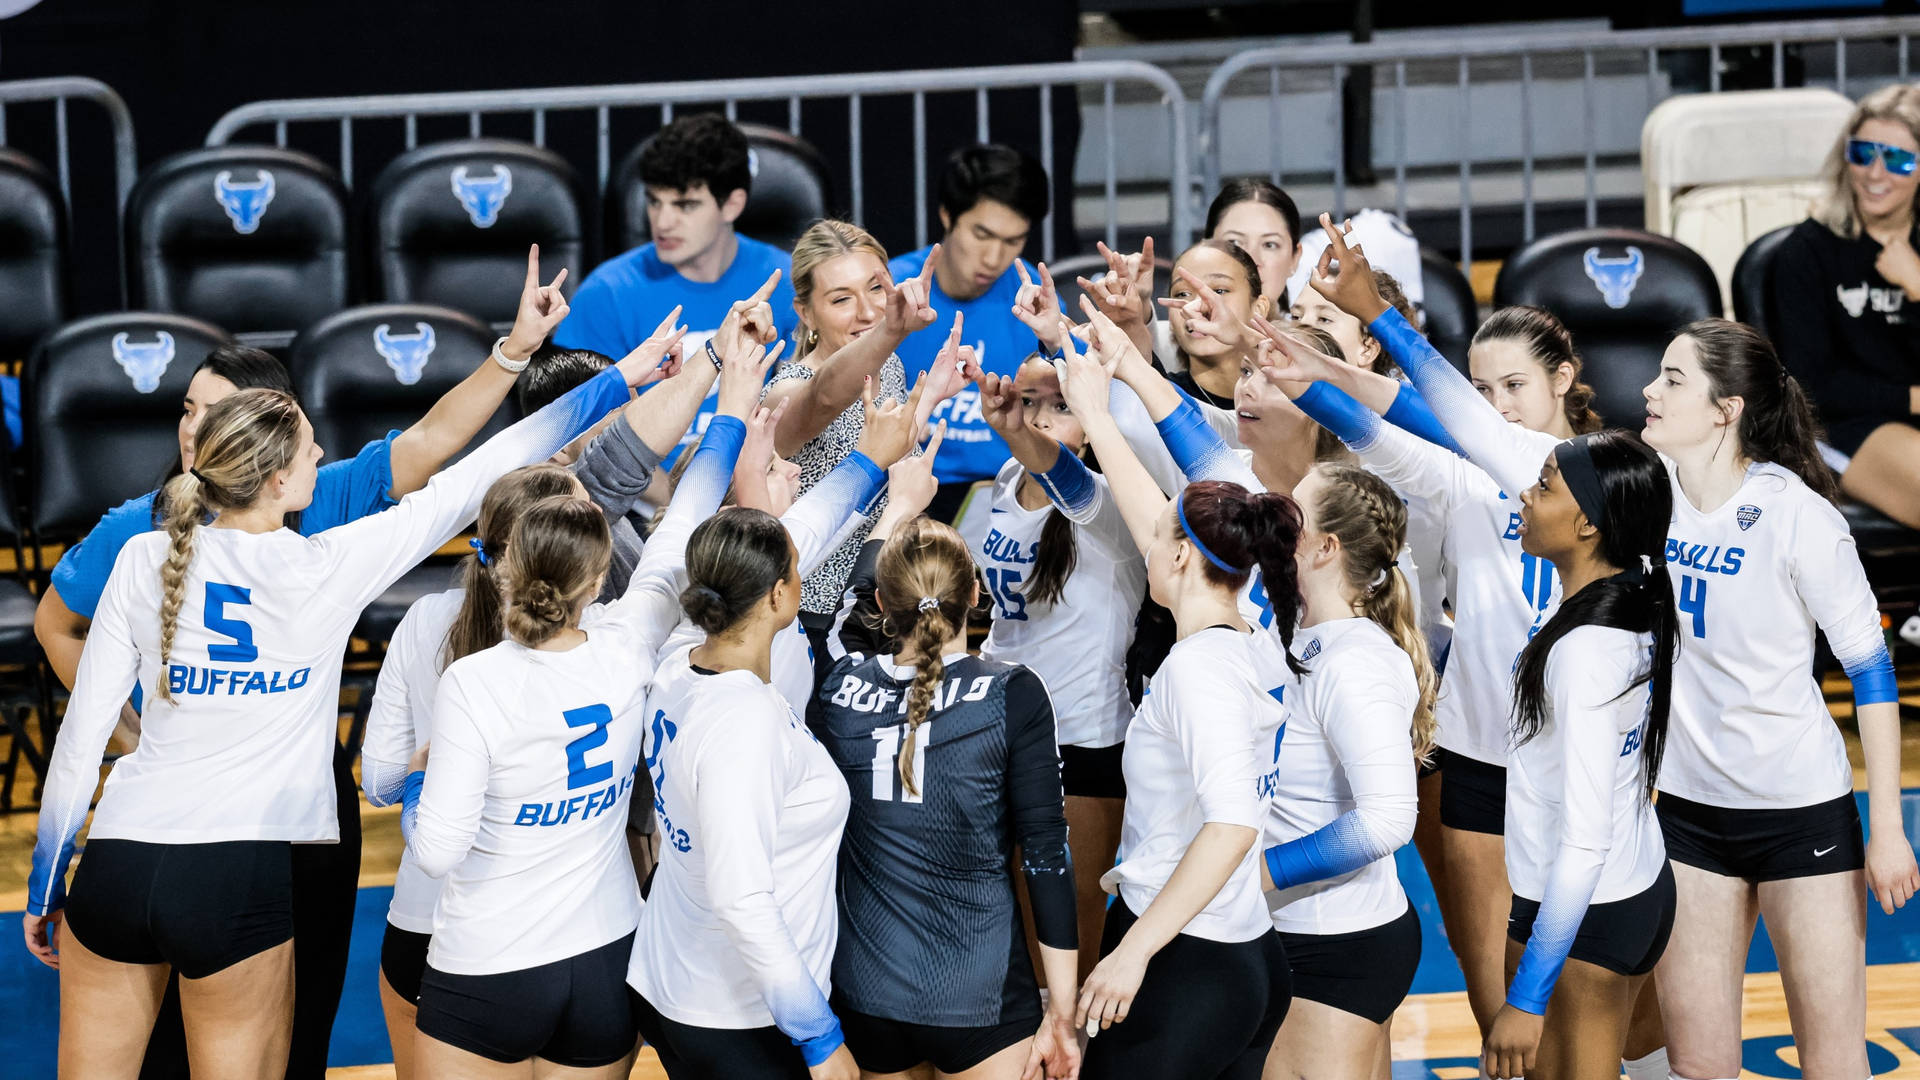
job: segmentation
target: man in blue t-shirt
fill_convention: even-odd
[[[1041,224],[1049,204],[1049,179],[1036,159],[1009,146],[989,144],[964,147],[950,156],[938,183],[939,215],[943,231],[928,303],[942,314],[941,322],[910,335],[896,350],[911,379],[929,368],[950,331],[949,311],[964,315],[964,334],[983,369],[1010,377],[1037,346],[1034,334],[1011,312],[1022,281],[1015,265],[1032,229]],[[951,520],[974,481],[993,478],[1011,454],[1008,445],[984,422],[976,389],[970,385],[935,411],[934,420],[946,419],[948,433],[936,460],[935,474],[942,487],[928,510],[936,519]],[[895,282],[921,273],[932,247],[899,256],[888,265]]]
[[[697,359],[735,301],[749,298],[777,269],[783,275],[770,301],[780,337],[789,338],[796,324],[788,252],[734,232],[734,225],[748,201],[752,170],[748,144],[740,130],[719,114],[698,114],[679,118],[656,134],[639,159],[639,176],[645,187],[651,242],[604,262],[587,277],[571,300],[571,314],[553,336],[559,348],[588,350],[618,359],[643,342],[676,305],[682,307],[681,322],[689,328],[682,347],[684,358]],[[717,389],[702,405],[681,449],[699,439],[717,409]]]

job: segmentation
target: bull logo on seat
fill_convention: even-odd
[[[275,195],[275,181],[272,173],[266,170],[258,170],[256,180],[250,183],[234,183],[231,172],[223,170],[214,177],[214,191],[218,202],[230,220],[236,232],[245,235],[254,233],[259,226],[265,210]]]
[[[156,391],[164,372],[175,356],[175,339],[167,331],[157,331],[156,341],[135,343],[126,332],[116,333],[111,342],[112,356],[130,378],[137,392],[144,394]]]
[[[1636,246],[1628,246],[1624,258],[1602,258],[1599,247],[1589,247],[1584,254],[1584,265],[1586,274],[1599,290],[1608,308],[1619,309],[1626,307],[1633,291],[1645,268],[1644,253]]]
[[[403,385],[414,385],[420,381],[429,357],[435,347],[435,336],[433,328],[425,322],[416,322],[416,332],[410,335],[392,335],[389,324],[380,324],[374,329],[373,338],[375,348],[395,373],[397,380]]]
[[[469,178],[467,165],[456,166],[451,173],[451,189],[467,213],[473,225],[480,228],[488,228],[495,224],[506,199],[512,190],[512,176],[509,168],[502,164],[493,164],[493,176],[486,178]]]

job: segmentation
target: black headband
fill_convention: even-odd
[[[1605,519],[1605,500],[1588,444],[1590,436],[1582,435],[1559,443],[1555,449],[1555,456],[1563,482],[1590,523],[1603,532],[1608,528]]]

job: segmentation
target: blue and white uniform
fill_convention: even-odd
[[[849,790],[835,765],[776,688],[743,669],[714,674],[692,666],[688,646],[663,659],[650,700],[644,755],[653,780],[662,858],[639,927],[626,980],[647,1007],[680,1026],[741,1033],[775,1026],[793,1043],[808,1066],[824,1062],[843,1042],[839,1023],[827,1001],[838,925],[834,894],[838,847],[849,809]]]
[[[96,784],[101,753],[130,691],[169,680],[173,701],[148,697],[141,747],[115,764],[94,815],[91,836],[161,844],[200,844],[224,841],[332,842],[339,836],[332,776],[341,658],[363,607],[472,519],[489,483],[515,466],[544,459],[630,397],[618,369],[610,369],[487,443],[388,510],[309,538],[284,528],[263,535],[212,527],[197,527],[170,664],[160,668],[160,567],[170,551],[167,534],[153,531],[128,540],[107,583],[83,657],[64,728],[50,765],[29,892],[29,910],[41,915],[62,905],[64,874]]]
[[[1061,447],[1053,468],[1036,476],[1050,503],[1033,510],[1020,505],[1018,491],[1027,471],[1017,460],[1008,460],[995,480],[989,531],[975,559],[982,565],[994,605],[992,628],[980,652],[983,660],[1023,664],[1041,677],[1051,694],[1059,746],[1106,748],[1122,743],[1135,712],[1126,687],[1126,657],[1146,585],[1146,568],[1104,477],[1092,473],[1080,459]],[[1026,595],[1046,521],[1056,511],[1069,519],[1076,560],[1058,601],[1048,606],[1029,601]]]

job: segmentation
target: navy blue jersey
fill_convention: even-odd
[[[850,784],[852,804],[840,850],[838,893],[841,925],[833,972],[834,991],[860,1012],[888,1019],[947,1026],[984,1026],[1040,1018],[1039,994],[1024,939],[1010,868],[1018,846],[1043,945],[1076,949],[1074,898],[1052,708],[1042,681],[1025,667],[960,655],[948,658],[931,713],[914,734],[911,763],[919,794],[909,791],[898,774],[908,731],[906,704],[914,673],[887,656],[845,655],[832,667],[810,710],[810,725]]]

